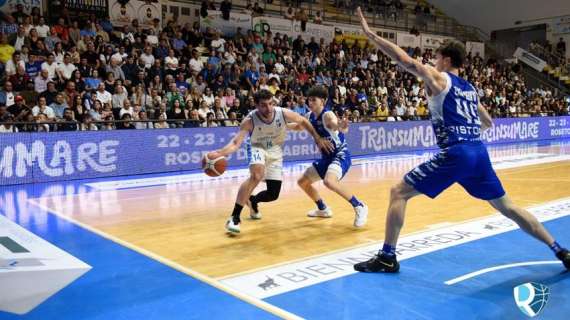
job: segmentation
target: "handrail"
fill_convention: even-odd
[[[112,123],[112,124],[129,123],[165,123],[169,124],[188,123],[196,123],[200,124],[204,121],[192,119],[168,119],[164,120],[154,119],[149,119],[145,120],[111,120],[91,121],[90,124],[101,125]],[[79,128],[83,123],[76,121],[48,121],[38,122],[16,121],[4,122],[0,122],[0,126],[6,124],[16,126],[32,126],[53,125],[76,124]],[[545,113],[548,116],[556,116],[555,111],[526,112],[516,112],[514,113],[506,112],[510,116],[506,118],[514,118],[534,116],[540,116]],[[389,118],[392,116],[383,116],[372,115],[368,116],[362,116],[361,121],[353,122],[350,123],[375,122],[387,122],[385,118]],[[403,120],[400,121],[418,121],[429,120],[430,116],[428,114],[424,116],[414,116],[408,117],[404,116],[400,116]],[[216,119],[212,122],[222,123],[233,120],[226,118],[224,119]],[[57,130],[53,130],[52,132],[57,132]]]

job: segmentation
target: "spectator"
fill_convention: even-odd
[[[562,37],[561,38],[560,36],[559,41],[556,46],[558,52],[561,56],[565,57],[566,49],[566,44]]]
[[[48,120],[55,120],[56,116],[56,115],[53,109],[47,105],[47,102],[45,97],[39,97],[38,101],[38,105],[37,105],[33,108],[32,109],[33,116],[37,116],[40,114],[44,114]]]
[[[74,112],[69,108],[65,108],[63,115],[62,123],[58,124],[57,129],[58,127],[58,131],[77,131],[79,127],[78,126],[77,122],[74,118]]]
[[[102,104],[111,103],[112,101],[112,96],[110,92],[109,92],[105,89],[105,85],[104,83],[100,83],[97,89],[96,95],[96,99],[100,101],[101,101]]]
[[[45,97],[46,99],[47,104],[50,105],[56,100],[56,97],[59,93],[57,89],[56,90],[55,82],[51,81],[47,81],[47,90],[44,91],[40,93],[40,97]],[[43,72],[47,72],[47,70]]]
[[[64,117],[64,112],[67,108],[68,110],[68,105],[63,95],[64,94],[58,93],[56,96],[55,101],[50,104],[49,107],[54,111],[56,118],[61,119]],[[47,102],[47,97],[46,99],[46,104]]]
[[[136,122],[135,124],[135,128],[138,129],[153,129],[154,127],[153,123],[149,121],[147,121],[148,119],[147,114],[145,111],[141,110],[140,112],[139,110],[139,121],[145,121],[143,122]]]
[[[27,115],[27,113],[31,113],[31,111],[25,104],[25,102],[22,96],[18,95],[14,98],[14,104],[10,106],[7,108],[7,112],[13,116],[15,122],[23,121]]]
[[[39,38],[45,38],[49,35],[50,29],[50,27],[45,23],[45,19],[44,17],[40,17],[37,25],[35,25],[33,29],[35,29]]]
[[[166,114],[164,113],[160,113],[158,117],[158,119],[159,121],[155,123],[154,128],[157,129],[165,129],[170,127],[166,121]]]
[[[16,74],[19,67],[22,67],[25,71],[25,64],[24,60],[21,59],[21,55],[20,51],[15,51],[12,56],[12,59],[11,59],[6,62],[5,69],[6,76],[11,76]]]
[[[258,2],[255,2],[255,3],[252,9],[252,15],[255,16],[260,16],[264,14],[264,12],[263,8],[260,7]]]
[[[5,64],[12,58],[15,51],[15,48],[11,45],[9,44],[8,39],[8,35],[4,33],[0,33],[0,67],[2,65],[1,64]]]
[[[15,99],[16,95],[13,89],[13,85],[10,81],[6,81],[8,82],[5,82],[3,90],[0,91],[0,105],[2,105],[8,107],[12,106],[15,102]]]
[[[47,61],[43,62],[41,68],[43,70],[47,70],[49,79],[52,80],[56,78],[56,71],[58,66],[56,62],[55,61],[55,57],[53,53],[49,53],[47,57]]]
[[[12,12],[11,15],[15,20],[15,22],[19,24],[23,24],[25,18],[30,17],[24,12],[24,8],[22,4],[21,3],[17,3],[19,4],[16,4],[16,11]]]
[[[71,79],[73,72],[78,68],[72,63],[71,59],[71,57],[69,54],[65,54],[63,63],[60,63],[56,69],[56,72],[58,76],[62,81],[66,81]]]
[[[230,13],[232,8],[232,4],[231,0],[223,0],[220,5],[220,10],[222,13],[222,18],[225,20],[229,20],[230,18]]]
[[[294,20],[295,18],[295,14],[292,7],[288,7],[287,11],[283,14],[284,18],[290,20]]]
[[[318,24],[322,24],[322,22],[321,11],[316,11],[315,15],[313,19],[313,23]]]
[[[297,20],[301,22],[301,31],[305,32],[306,30],[306,25],[308,21],[308,16],[307,14],[303,8],[299,8],[299,9],[296,14],[296,20]]]
[[[2,119],[0,119],[0,129],[0,133],[14,133],[18,132],[18,129],[12,124],[11,123],[15,121],[14,116],[10,114],[8,114]]]

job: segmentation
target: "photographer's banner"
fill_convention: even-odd
[[[67,180],[181,171],[200,169],[202,154],[222,147],[230,141],[237,131],[235,127],[211,128],[109,131],[91,132],[30,133],[0,134],[0,185]],[[408,121],[404,122],[377,122],[351,124],[347,139],[352,154],[361,155],[432,149],[436,148],[436,141],[430,121]],[[528,142],[560,138],[570,138],[570,117],[545,117],[535,118],[496,119],[494,127],[483,133],[484,141],[489,144],[515,142]],[[308,132],[291,131],[288,135],[284,148],[285,161],[310,160],[319,157],[320,153]],[[228,159],[230,166],[244,166],[247,162],[245,148],[243,147]]]

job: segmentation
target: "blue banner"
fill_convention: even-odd
[[[0,134],[0,185],[53,181],[191,170],[200,168],[200,164],[203,153],[220,148],[230,141],[237,131],[237,127],[109,131],[93,132],[29,133]],[[429,121],[409,121],[407,122],[381,122],[351,124],[347,139],[352,155],[379,154],[383,153],[422,150],[436,148],[436,141]],[[495,119],[494,126],[483,134],[484,139],[488,144],[515,142],[525,142],[570,137],[570,117],[544,117],[532,118]],[[285,161],[307,160],[319,157],[319,151],[308,132],[289,132],[284,149]],[[246,154],[243,147],[239,151],[229,157],[229,166],[246,165]]]

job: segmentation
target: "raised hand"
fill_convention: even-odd
[[[343,132],[347,132],[349,127],[349,121],[347,117],[345,116],[343,116],[339,121],[339,131]]]
[[[356,9],[358,17],[360,18],[361,24],[363,31],[367,34],[372,32],[362,11],[360,7],[360,6]]]

